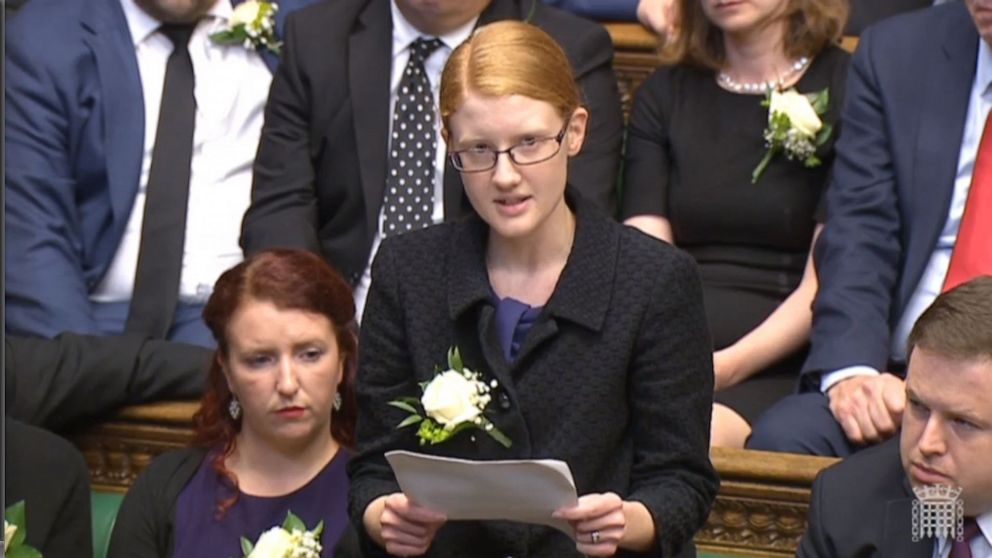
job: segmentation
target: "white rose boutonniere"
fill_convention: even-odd
[[[210,38],[219,44],[242,44],[246,48],[253,50],[267,49],[279,55],[281,44],[275,38],[275,16],[278,6],[275,2],[263,0],[247,0],[235,7],[227,28],[212,34]]]
[[[752,183],[756,183],[774,156],[783,151],[789,160],[799,160],[808,168],[819,166],[822,161],[815,155],[816,148],[827,141],[832,131],[832,125],[823,123],[821,118],[826,112],[829,101],[829,89],[825,88],[818,92],[810,94],[802,94],[793,89],[782,92],[772,90],[761,103],[769,108],[768,124],[763,134],[767,148],[767,152],[752,174]]]
[[[489,385],[480,379],[480,374],[464,367],[458,349],[453,347],[447,354],[448,370],[438,369],[433,379],[420,385],[422,392],[421,398],[405,397],[388,403],[411,414],[396,427],[402,428],[419,423],[417,434],[421,445],[442,443],[464,429],[480,428],[504,447],[511,447],[511,441],[484,416],[483,412],[491,399],[490,390],[498,386],[494,379]]]
[[[26,534],[26,524],[25,505],[24,501],[20,501],[5,509],[4,522],[3,556],[7,558],[42,558],[42,554],[36,549],[25,544]]]
[[[320,539],[323,529],[323,520],[313,529],[308,531],[302,520],[292,512],[288,512],[282,526],[276,526],[262,533],[254,545],[247,538],[241,537],[241,545],[244,558],[319,558],[322,550]]]

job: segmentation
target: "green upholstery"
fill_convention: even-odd
[[[91,495],[92,528],[93,538],[93,558],[105,558],[108,548],[117,513],[124,496],[122,493],[93,491]]]

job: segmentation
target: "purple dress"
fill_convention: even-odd
[[[321,540],[323,557],[332,557],[335,546],[348,526],[347,504],[348,498],[347,451],[342,448],[315,477],[302,487],[286,495],[271,497],[256,496],[240,493],[236,502],[219,521],[216,516],[218,502],[230,496],[231,491],[212,467],[213,454],[209,454],[179,496],[176,506],[174,556],[185,558],[238,558],[242,556],[240,538],[244,536],[254,543],[262,533],[274,526],[281,525],[289,511],[300,517],[306,526],[312,529],[323,519],[324,528]]]

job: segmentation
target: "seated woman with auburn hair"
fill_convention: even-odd
[[[120,509],[108,553],[110,558],[228,558],[242,555],[240,538],[257,541],[261,533],[281,524],[291,511],[311,530],[323,521],[321,557],[358,556],[356,539],[347,517],[348,484],[346,466],[354,437],[355,411],[353,380],[357,346],[352,324],[355,310],[350,288],[319,256],[296,250],[271,250],[253,256],[221,275],[204,310],[204,318],[219,346],[209,374],[207,390],[194,417],[195,447],[168,453],[156,458],[133,484]]]
[[[833,159],[850,55],[835,44],[847,15],[847,0],[766,0],[728,3],[717,0],[674,0],[675,29],[661,50],[663,66],[648,77],[638,91],[631,113],[626,154],[622,216],[626,223],[686,250],[699,264],[707,317],[713,342],[716,390],[711,441],[715,446],[742,447],[757,416],[794,389],[806,350],[812,320],[811,305],[818,286],[810,251],[826,215],[822,203]],[[766,139],[770,108],[762,103],[771,90],[785,94],[772,96],[772,102],[790,115],[791,130],[776,129],[780,137],[809,137],[805,143],[780,141],[787,147],[770,154]],[[824,91],[826,102],[818,109],[807,99]]]
[[[692,536],[704,523],[718,485],[707,451],[712,391],[711,357],[698,277],[690,257],[609,218],[567,185],[569,158],[581,150],[589,118],[567,58],[555,41],[538,28],[522,22],[504,21],[483,26],[453,52],[442,74],[439,105],[450,163],[460,171],[475,217],[385,239],[373,266],[371,288],[361,330],[358,450],[351,464],[351,513],[362,534],[366,556],[494,557],[693,556]],[[396,448],[467,459],[560,459],[569,465],[578,494],[577,503],[557,509],[552,515],[570,526],[570,534],[546,526],[502,521],[453,521],[412,501],[401,490],[383,454]],[[429,425],[399,427],[409,414],[388,402],[421,397],[421,384],[434,381],[436,368],[449,366],[479,373],[471,381],[489,391],[477,427],[459,430],[455,419],[473,414],[434,412],[432,420],[449,420],[448,436]],[[417,438],[441,441],[435,445],[420,445]],[[447,361],[451,349],[457,349],[461,358]]]

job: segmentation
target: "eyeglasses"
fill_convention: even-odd
[[[570,121],[566,121],[559,133],[555,136],[535,138],[528,138],[504,150],[496,150],[489,147],[482,146],[451,152],[449,156],[453,166],[460,172],[472,173],[488,171],[496,167],[500,155],[505,153],[515,165],[524,166],[537,164],[548,160],[558,154]]]

